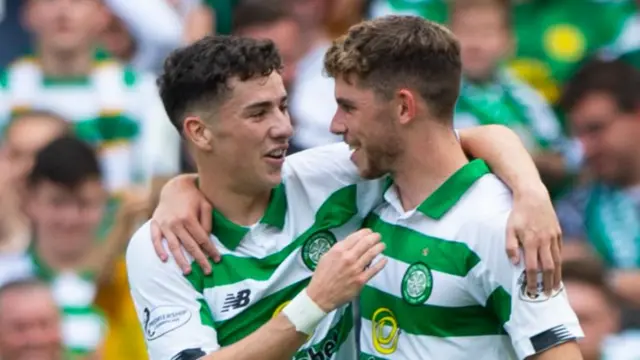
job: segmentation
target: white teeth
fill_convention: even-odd
[[[269,156],[274,157],[280,157],[284,156],[284,152],[286,152],[282,149],[278,149],[280,150],[275,150],[268,153]]]

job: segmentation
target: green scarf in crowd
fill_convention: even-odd
[[[585,224],[590,242],[608,264],[617,268],[640,268],[640,218],[637,207],[632,198],[622,190],[602,184],[596,184],[593,188],[587,206]]]

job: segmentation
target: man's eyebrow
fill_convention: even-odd
[[[253,110],[258,109],[271,107],[272,106],[272,102],[270,101],[262,101],[254,103],[253,103],[245,107],[245,110]]]
[[[344,106],[351,107],[355,107],[355,103],[350,100],[343,98],[340,97],[336,98],[336,101],[339,105]]]
[[[273,102],[268,100],[264,100],[266,101],[261,101],[254,103],[251,104],[245,107],[245,110],[252,110],[266,108],[273,106]],[[288,98],[286,94],[278,100],[277,104],[279,105],[284,102],[286,102]]]

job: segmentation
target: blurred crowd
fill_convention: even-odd
[[[564,284],[585,332],[581,346],[585,360],[640,360],[640,1],[623,0],[181,0],[0,0],[0,276],[0,360],[59,359],[53,355],[62,342],[66,359],[138,360],[147,358],[142,335],[129,295],[122,255],[133,229],[151,215],[160,186],[173,175],[194,169],[164,111],[155,87],[155,76],[161,70],[164,58],[174,49],[209,34],[235,34],[273,39],[286,62],[283,75],[290,97],[290,113],[295,129],[293,152],[342,140],[327,130],[336,108],[332,80],[323,75],[323,56],[331,41],[359,20],[389,14],[413,14],[446,24],[461,42],[464,78],[455,116],[456,128],[497,123],[515,130],[531,153],[554,200],[564,235]]]

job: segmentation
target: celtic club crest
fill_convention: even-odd
[[[403,277],[401,285],[401,291],[403,299],[410,304],[415,305],[423,304],[430,297],[433,287],[433,277],[430,268],[425,264],[421,262],[417,262],[408,267]]]
[[[317,232],[307,239],[303,246],[301,255],[304,263],[309,269],[313,271],[315,270],[322,255],[324,255],[336,242],[336,238],[330,231],[326,231]]]

